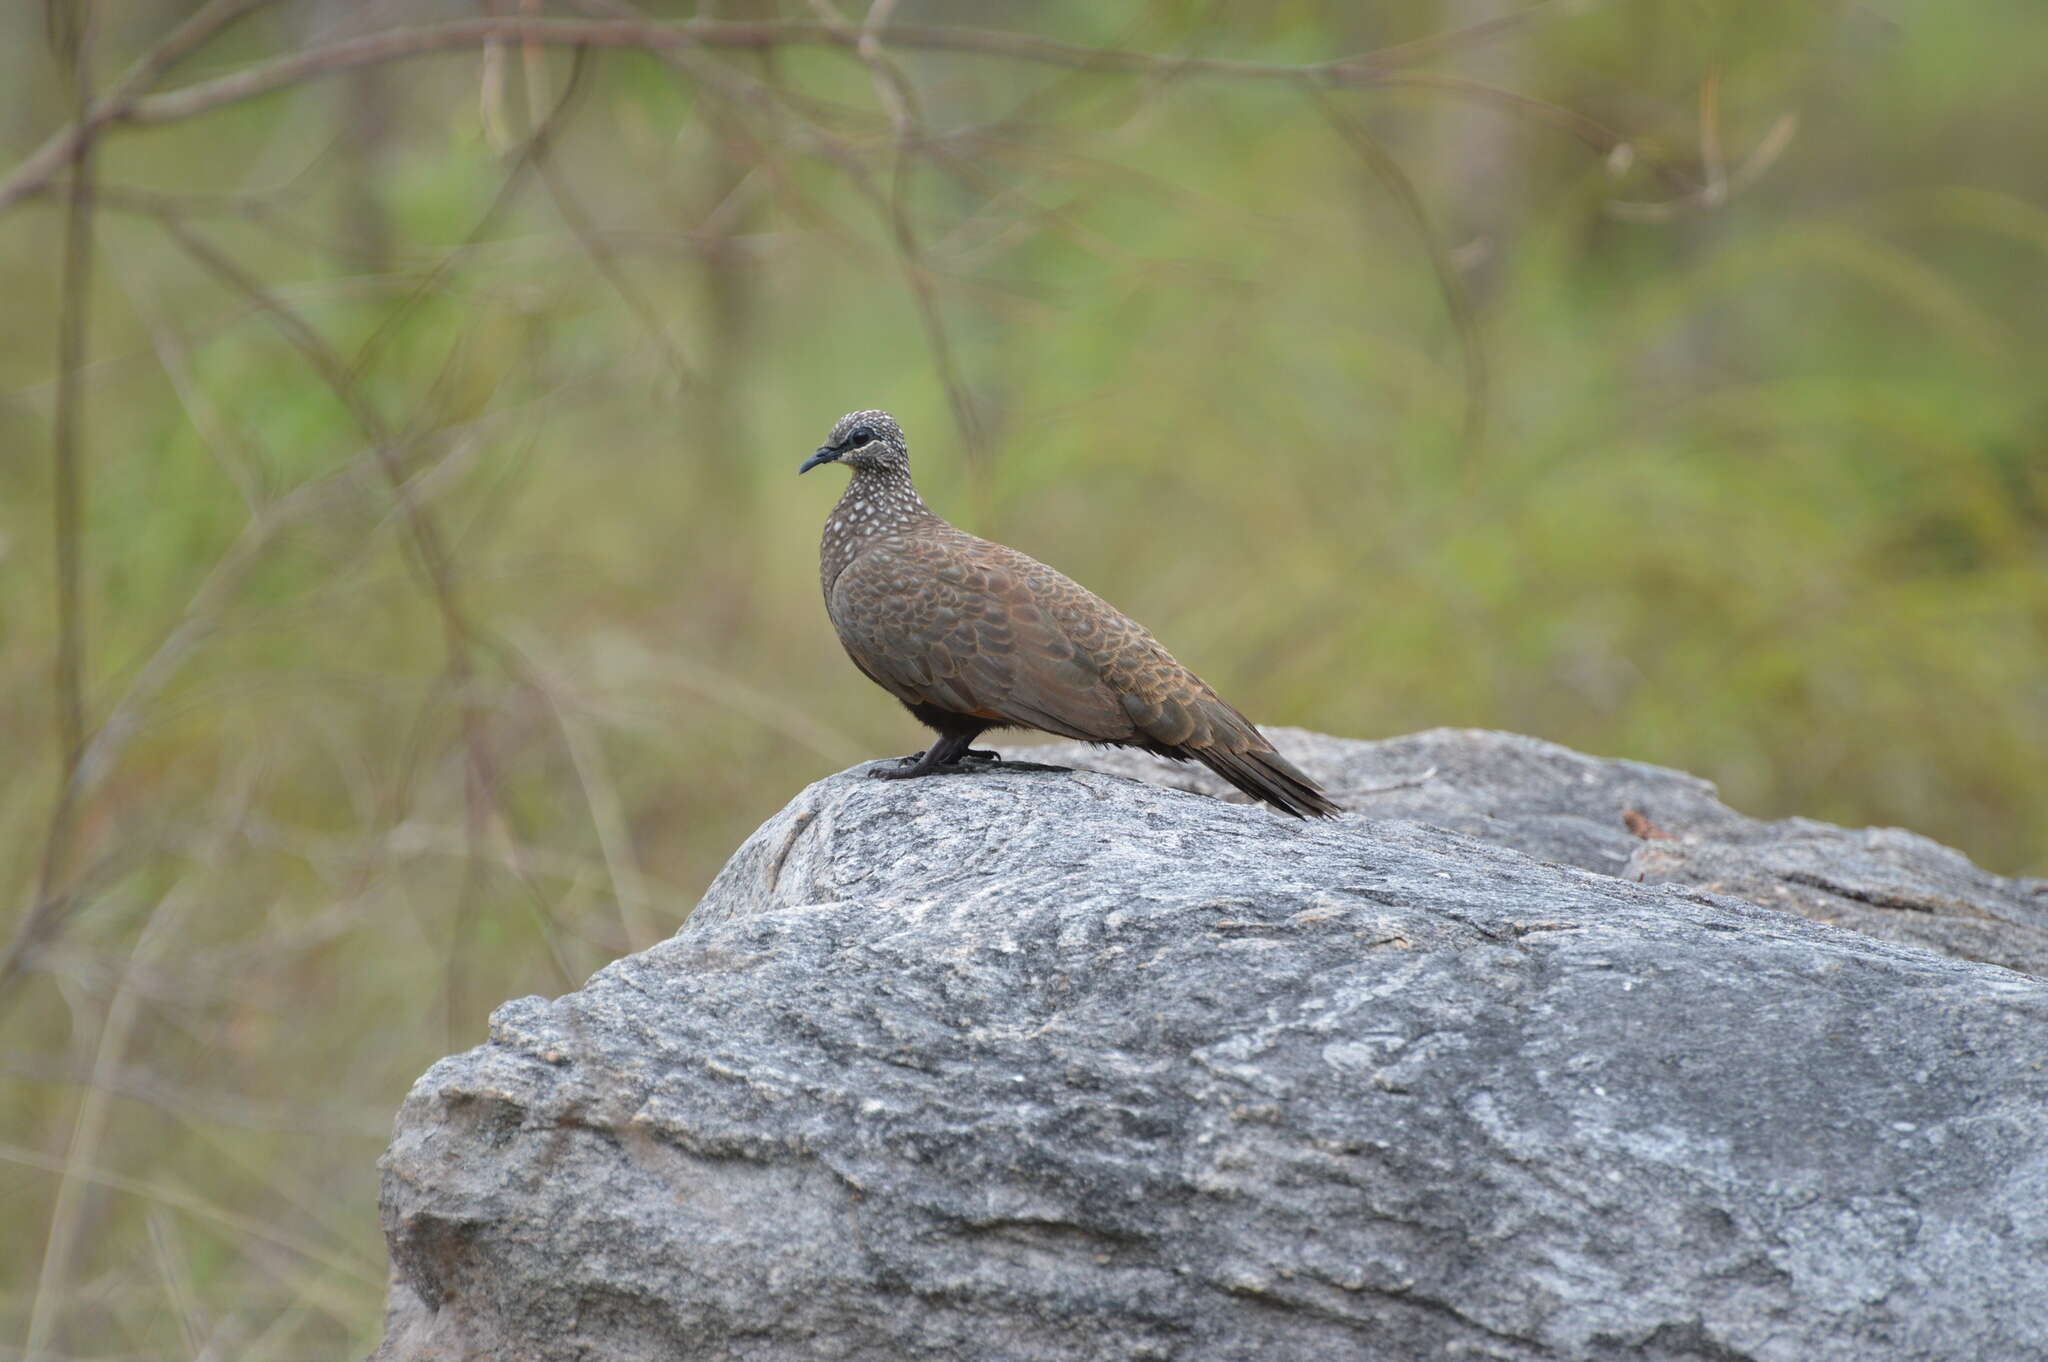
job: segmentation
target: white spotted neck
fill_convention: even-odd
[[[828,593],[842,570],[873,541],[932,523],[944,524],[919,497],[907,469],[905,468],[855,469],[847,487],[826,522],[821,543],[821,579]]]

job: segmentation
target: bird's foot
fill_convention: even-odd
[[[898,758],[893,764],[874,767],[868,773],[872,779],[904,779],[929,774],[981,769],[1002,763],[1001,753],[993,749],[967,749],[952,761],[927,763],[928,749]]]
[[[1035,772],[1072,773],[1073,768],[1004,758],[993,750],[968,750],[953,762],[925,764],[922,753],[899,759],[893,763],[881,763],[869,768],[867,772],[869,778],[891,780],[909,779],[932,775],[953,775],[1004,772],[1020,773]]]
[[[944,768],[924,767],[918,764],[915,758],[904,758],[893,764],[885,763],[871,767],[867,772],[868,777],[874,779],[895,780],[919,777]]]
[[[937,762],[927,770],[951,770],[968,762],[1001,762],[1005,756],[993,748],[971,748],[948,762]],[[899,756],[895,762],[899,768],[908,768],[924,760],[924,752],[912,752],[907,756]],[[880,778],[887,778],[882,772],[888,768],[880,768],[867,773]]]

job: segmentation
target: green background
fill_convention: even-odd
[[[83,704],[98,743],[51,877],[67,904],[0,1000],[0,1335],[73,1357],[336,1357],[375,1345],[384,1277],[373,1165],[409,1081],[441,1053],[476,1043],[497,1000],[568,989],[605,961],[670,933],[735,845],[811,779],[924,744],[914,724],[840,656],[816,593],[816,537],[841,475],[792,476],[842,411],[883,405],[903,421],[926,499],[955,522],[1051,561],[1133,614],[1254,718],[1367,738],[1444,725],[1496,727],[1702,774],[1746,813],[1912,827],[2005,874],[2048,874],[2048,112],[2038,0],[1969,5],[1643,2],[1543,6],[1356,89],[1197,71],[1124,73],[884,43],[882,68],[822,45],[649,54],[463,50],[322,78],[153,127],[114,126],[101,148],[81,400]],[[15,933],[35,901],[60,779],[52,458],[65,196],[46,191],[0,215],[0,881]],[[1300,64],[1389,47],[1514,12],[1488,3],[903,5],[892,22],[969,25],[1133,52]],[[200,49],[159,86],[171,90],[355,32],[475,14],[466,6],[297,4],[267,8]],[[0,176],[65,121],[72,92],[37,5],[0,16]],[[99,89],[195,5],[102,4],[90,64]],[[816,21],[799,3],[715,12]],[[532,112],[565,100],[538,155]]]

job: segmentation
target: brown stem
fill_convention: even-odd
[[[716,48],[762,51],[787,46],[833,46],[860,52],[864,37],[872,53],[874,36],[846,25],[779,21],[748,22],[541,18],[527,15],[486,17],[365,34],[288,54],[153,97],[145,91],[170,64],[229,20],[269,0],[214,0],[137,68],[69,128],[59,130],[0,183],[0,210],[41,189],[62,169],[79,138],[113,121],[146,124],[173,122],[318,77],[376,63],[497,43],[622,48],[664,52]],[[1449,77],[1398,75],[1406,67],[1454,44],[1455,35],[1322,62],[1297,64],[1177,56],[1090,47],[1027,34],[960,27],[891,25],[887,38],[895,48],[969,54],[1111,74],[1299,82],[1335,87],[1392,84],[1424,86],[1517,108],[1607,149],[1623,139],[1598,123],[1540,101]]]
[[[593,267],[651,339],[681,390],[695,386],[695,369],[643,293],[635,288],[613,249],[573,191],[564,172],[552,155],[552,140],[545,126],[529,142],[531,161],[561,218]],[[558,107],[567,106],[581,75],[587,50],[578,48],[568,90]]]
[[[121,117],[169,70],[241,17],[276,0],[211,0],[140,58],[112,86],[106,95],[79,108],[72,124],[54,134],[0,185],[0,209],[25,193],[33,192],[77,159],[84,147],[110,122]]]
[[[0,959],[1,989],[68,908],[72,898],[57,889],[70,854],[77,802],[76,776],[86,739],[83,673],[86,649],[81,594],[84,485],[80,372],[86,351],[93,256],[93,153],[96,140],[89,130],[76,139],[70,150],[56,362],[56,388],[52,428],[53,520],[58,645],[53,678],[59,755],[57,788],[40,858],[33,904]],[[70,13],[60,32],[67,72],[72,84],[76,122],[83,128],[91,106],[89,8]]]
[[[486,731],[484,706],[477,693],[474,648],[484,642],[461,602],[453,563],[438,524],[408,479],[401,453],[402,439],[361,391],[345,361],[313,327],[229,257],[174,216],[161,219],[166,232],[196,261],[265,312],[345,407],[368,440],[405,523],[411,557],[435,603],[440,618],[445,652],[444,683],[456,699],[463,737],[466,822],[473,856],[456,913],[458,932],[472,915],[471,902],[481,883],[475,870],[491,817],[511,828],[511,818],[498,799],[496,770]],[[565,978],[558,948],[543,923],[543,935]]]
[[[1474,311],[1456,265],[1441,236],[1431,222],[1420,194],[1396,161],[1362,123],[1336,102],[1326,90],[1310,89],[1311,96],[1324,118],[1398,204],[1416,231],[1428,253],[1463,354],[1466,383],[1466,403],[1462,435],[1468,457],[1477,447],[1484,433],[1488,383],[1485,355]]]

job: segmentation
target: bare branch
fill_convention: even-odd
[[[1455,261],[1429,218],[1421,196],[1395,160],[1361,122],[1344,109],[1324,90],[1310,92],[1320,112],[1378,181],[1392,195],[1414,227],[1430,257],[1463,353],[1466,381],[1466,405],[1462,435],[1468,453],[1477,447],[1484,434],[1488,387],[1487,366],[1476,318]]]
[[[489,17],[373,33],[312,47],[160,95],[145,92],[175,59],[228,21],[217,17],[200,37],[166,42],[162,50],[177,49],[171,59],[144,63],[76,123],[56,133],[0,183],[0,210],[37,191],[58,175],[81,136],[115,121],[150,125],[173,122],[320,77],[376,63],[497,43],[639,49],[656,53],[708,49],[765,50],[788,46],[829,46],[858,52],[875,34],[843,24],[696,20],[670,23],[644,19],[559,19],[521,15]],[[889,41],[899,49],[960,53],[1102,73],[1168,78],[1202,77],[1344,86],[1409,85],[1508,105],[1574,132],[1604,152],[1624,140],[1595,121],[1531,98],[1448,77],[1404,75],[1399,70],[1454,44],[1455,35],[1316,63],[1294,64],[1166,55],[1090,47],[1027,34],[959,27],[890,26]],[[217,0],[173,36],[183,35],[217,10],[231,11],[230,18],[269,0]]]
[[[1389,74],[1370,81],[1322,81],[1326,87],[1354,84],[1373,84],[1387,87],[1432,90],[1527,117],[1570,134],[1601,155],[1611,155],[1617,147],[1631,145],[1628,138],[1595,119],[1547,101],[1459,77],[1429,73],[1415,74]]]
[[[1386,71],[1412,66],[1449,53],[1469,50],[1536,24],[1579,15],[1595,7],[1600,0],[1544,0],[1522,9],[1475,22],[1464,27],[1380,49],[1359,59],[1359,64]]]
[[[115,83],[106,95],[83,109],[70,126],[55,133],[0,185],[0,209],[51,179],[77,158],[81,148],[109,123],[123,116],[163,75],[229,25],[276,0],[211,0],[136,62]]]
[[[162,220],[166,231],[195,260],[263,310],[350,413],[368,440],[405,520],[416,567],[436,605],[442,626],[446,688],[455,698],[460,717],[464,755],[466,823],[472,851],[455,913],[458,939],[466,925],[481,885],[482,847],[493,818],[509,832],[516,825],[498,795],[496,771],[485,730],[485,712],[476,691],[473,647],[481,640],[460,599],[453,564],[434,516],[411,488],[400,455],[401,442],[374,404],[361,393],[347,365],[321,334],[237,264],[175,217]],[[520,876],[534,903],[539,929],[564,986],[572,979],[545,913],[545,904],[528,876]],[[452,1017],[457,991],[451,974],[463,957],[459,949],[450,953],[451,985],[448,998]]]
[[[1700,139],[1703,176],[1700,185],[1665,202],[1611,200],[1604,206],[1609,215],[1619,220],[1644,223],[1673,221],[1682,216],[1715,210],[1767,172],[1789,145],[1799,126],[1796,113],[1785,113],[1775,120],[1753,151],[1730,173],[1727,168],[1720,121],[1717,73],[1710,71],[1702,86]]]
[[[87,1209],[83,1193],[91,1180],[82,1171],[96,1165],[112,1115],[113,1075],[122,1067],[130,1039],[141,1012],[141,999],[133,986],[132,969],[153,959],[175,935],[175,924],[196,896],[181,883],[155,905],[136,942],[100,1028],[92,1070],[93,1078],[76,1110],[54,1197],[26,1335],[26,1351],[31,1358],[41,1353],[56,1322]]]
[[[188,1190],[125,1175],[95,1166],[78,1166],[32,1148],[6,1143],[0,1145],[0,1161],[62,1174],[68,1170],[77,1180],[146,1199],[207,1220],[250,1240],[270,1243],[288,1250],[335,1273],[363,1283],[375,1291],[385,1287],[385,1273],[360,1260],[257,1217],[232,1211]]]
[[[84,743],[85,727],[82,682],[84,640],[80,599],[82,490],[80,385],[77,377],[86,350],[93,257],[93,139],[89,134],[78,142],[67,195],[56,367],[57,389],[52,431],[52,449],[59,650],[56,664],[57,724],[66,786]],[[79,88],[79,108],[86,108],[90,98],[82,52],[73,52],[73,76]],[[46,856],[40,893],[47,893],[54,869]],[[53,832],[52,843],[61,843],[61,833]],[[68,794],[59,803],[69,805]]]
[[[696,371],[646,298],[633,287],[614,251],[574,193],[552,154],[552,129],[556,116],[569,106],[581,78],[588,49],[577,48],[569,84],[548,123],[536,132],[528,144],[531,160],[562,219],[592,265],[650,337],[681,389],[693,386]]]
[[[85,647],[81,583],[83,488],[81,378],[89,323],[93,235],[93,132],[87,127],[70,147],[71,172],[66,201],[56,364],[56,398],[52,424],[53,520],[58,645],[53,678],[58,742],[58,785],[40,857],[33,902],[0,961],[0,989],[21,961],[56,924],[74,900],[57,889],[70,854],[77,804],[76,773],[86,742],[83,670]],[[89,38],[90,10],[76,14],[61,30],[78,125],[84,127],[92,104]],[[43,1297],[37,1293],[38,1319]]]
[[[559,692],[563,684],[536,658],[537,643],[530,639],[517,646],[524,657],[528,671],[555,720],[575,772],[612,887],[624,938],[632,949],[643,949],[658,942],[647,882],[634,847],[626,807],[611,774],[602,743],[581,709]]]
[[[985,521],[988,510],[987,444],[925,263],[924,253],[909,214],[909,198],[915,153],[924,141],[921,109],[911,82],[881,47],[880,34],[894,9],[894,0],[875,0],[857,35],[856,53],[869,70],[878,100],[891,118],[895,134],[895,159],[886,217],[901,258],[901,265],[969,458],[974,498]],[[836,14],[830,0],[813,0],[826,15]]]
[[[525,177],[567,113],[579,85],[575,73],[562,97],[534,127],[512,157],[509,170],[486,209],[458,247],[443,254],[406,297],[389,311],[359,347],[347,370],[351,386],[359,382],[383,343],[396,333],[401,323],[415,312],[422,302],[443,287],[468,251],[485,241],[485,236],[511,206],[525,182]],[[578,49],[578,73],[583,49]],[[486,57],[496,48],[486,48]],[[487,69],[486,82],[491,78]]]

